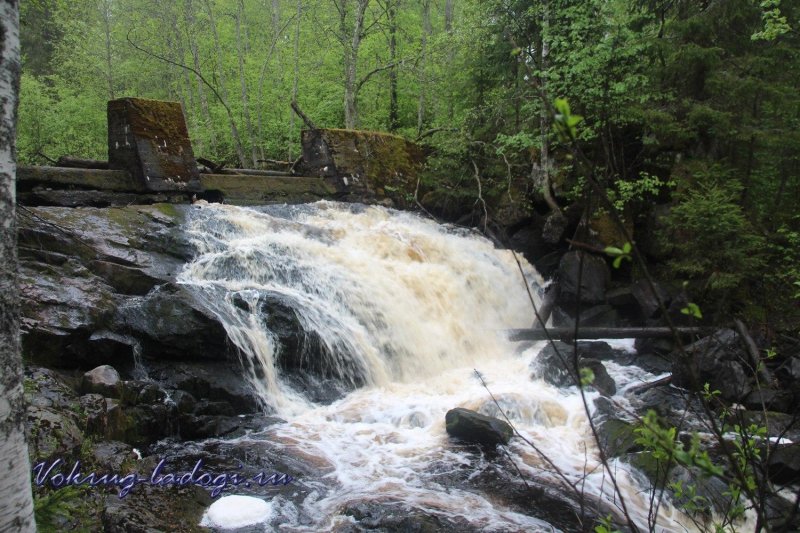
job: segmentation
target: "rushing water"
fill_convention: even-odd
[[[292,531],[335,530],[352,520],[339,513],[353,503],[391,503],[485,531],[549,531],[554,528],[531,512],[518,512],[497,503],[490,493],[447,486],[442,471],[474,463],[475,452],[448,440],[443,419],[449,409],[460,406],[497,416],[499,410],[473,370],[478,370],[518,431],[537,446],[552,464],[518,438],[513,439],[508,451],[525,478],[563,488],[554,466],[573,484],[579,481],[586,498],[613,508],[617,497],[598,459],[581,398],[575,388],[560,390],[532,377],[530,367],[541,346],[519,347],[505,338],[504,330],[531,326],[532,309],[520,269],[512,254],[465,230],[439,225],[411,214],[379,208],[323,202],[312,205],[252,209],[215,205],[193,211],[189,230],[200,253],[181,275],[180,281],[223,322],[230,338],[242,353],[247,375],[269,409],[288,422],[268,428],[265,437],[281,452],[312,464],[321,473],[313,491],[302,502],[273,499],[269,525]],[[282,370],[287,353],[270,327],[271,309],[292,309],[309,342],[294,364],[343,385],[349,392],[330,405],[320,405]],[[616,477],[634,520],[646,529],[649,494],[636,483],[625,465],[616,464]],[[620,388],[650,377],[641,370],[608,365]],[[674,511],[662,504],[658,531],[685,531]],[[535,296],[544,283],[534,269],[520,258],[530,290]]]

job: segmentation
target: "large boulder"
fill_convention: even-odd
[[[109,365],[101,365],[84,374],[81,383],[81,391],[86,394],[95,393],[103,395],[105,397],[118,398],[122,391],[122,381],[119,374],[115,368]]]
[[[579,301],[583,303],[595,304],[604,302],[607,288],[610,281],[610,273],[606,262],[603,258],[580,251],[569,251],[561,259],[557,276],[560,282],[560,302],[574,302]]]
[[[737,333],[732,330],[723,329],[690,345],[685,348],[686,357],[680,354],[673,355],[672,383],[677,386],[690,389],[694,387],[703,388],[705,383],[709,383],[710,391],[719,390],[721,399],[742,403],[752,389],[753,374],[748,365],[749,357]]]
[[[494,417],[490,417],[465,408],[456,408],[447,412],[445,419],[447,433],[452,436],[468,442],[491,446],[499,444],[507,444],[513,435],[513,428],[506,422]]]

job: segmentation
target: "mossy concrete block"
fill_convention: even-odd
[[[381,198],[388,197],[401,204],[404,197],[414,192],[419,174],[425,162],[425,153],[422,147],[401,137],[386,133],[340,129],[303,130],[301,138],[303,150],[303,172],[313,176],[341,178],[340,192]]]
[[[108,102],[108,143],[109,165],[111,169],[127,170],[149,191],[200,191],[199,175],[182,108],[180,103],[136,98],[123,98]]]

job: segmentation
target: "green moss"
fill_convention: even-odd
[[[155,204],[154,203],[153,207],[165,215],[173,218],[177,218],[180,214],[173,204],[163,203]]]

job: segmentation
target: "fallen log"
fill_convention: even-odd
[[[622,328],[600,327],[580,327],[575,335],[575,328],[563,328],[533,329],[518,329],[506,330],[510,341],[538,341],[550,338],[560,340],[587,339],[596,339],[651,338],[669,338],[674,336],[673,330],[666,327],[636,327]],[[700,327],[677,327],[674,331],[681,336],[706,335],[713,333],[716,328]]]
[[[109,169],[109,165],[108,161],[104,161],[79,158],[66,155],[59,157],[55,164],[58,167],[60,167],[90,169]]]
[[[226,168],[217,170],[212,169],[207,172],[201,171],[200,174],[215,174],[238,175],[263,176],[290,176],[290,172],[285,171],[251,169],[244,169]]]

